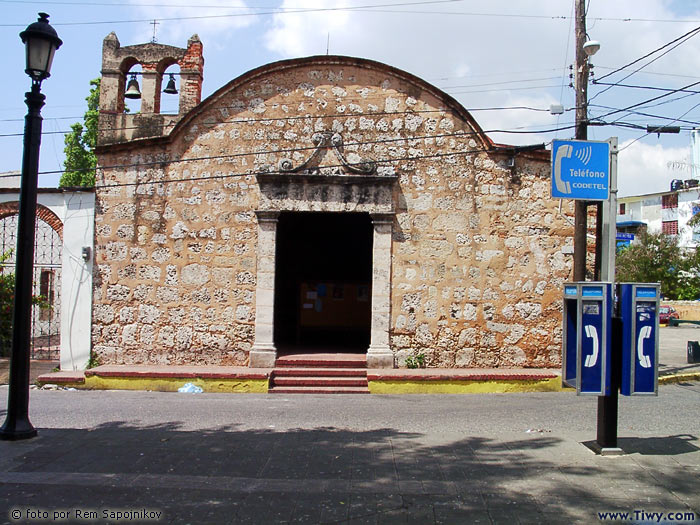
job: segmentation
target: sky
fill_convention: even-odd
[[[114,30],[123,46],[150,42],[154,38],[160,43],[183,47],[195,32],[203,42],[205,60],[203,98],[250,69],[276,60],[328,53],[373,59],[415,74],[447,92],[467,108],[491,138],[498,143],[524,145],[574,138],[574,90],[569,86],[574,54],[573,0],[257,0],[165,0],[21,1],[1,0],[0,45],[3,50],[3,73],[0,107],[0,173],[21,169],[24,96],[31,82],[24,72],[24,47],[18,35],[41,11],[50,13],[50,22],[64,42],[54,59],[51,77],[42,83],[45,98],[39,186],[57,186],[63,164],[64,134],[71,123],[82,120],[90,80],[100,74],[102,39]],[[691,178],[690,128],[700,127],[700,30],[666,46],[700,25],[700,3],[693,0],[588,0],[587,35],[601,44],[600,51],[590,60],[601,83],[589,85],[589,119],[616,125],[589,126],[589,140],[605,140],[616,135],[619,141],[618,184],[621,196],[668,191],[671,180]],[[630,126],[681,125],[680,134],[650,134]],[[567,111],[562,115],[551,115],[549,109],[552,104],[562,104]],[[163,97],[164,111],[175,108],[177,97]]]

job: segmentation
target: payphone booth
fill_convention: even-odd
[[[569,282],[564,285],[563,338],[563,346],[562,381],[563,385],[575,388],[578,395],[610,395],[611,359],[611,346],[612,282]]]
[[[621,283],[618,290],[619,306],[623,323],[622,346],[622,377],[620,393],[627,396],[636,395],[658,395],[658,357],[660,285],[643,283]]]

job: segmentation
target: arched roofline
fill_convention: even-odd
[[[407,82],[432,95],[444,103],[445,107],[470,125],[476,133],[476,138],[483,148],[492,149],[494,144],[467,110],[454,98],[421,78],[402,70],[377,61],[362,58],[338,55],[316,55],[306,57],[283,60],[267,64],[251,70],[234,79],[220,88],[185,115],[176,125],[170,133],[171,137],[175,136],[201,114],[206,111],[222,97],[239,87],[256,79],[273,73],[304,66],[317,65],[315,66],[332,65],[351,66],[383,72]]]
[[[410,73],[383,63],[368,59],[338,55],[316,55],[307,57],[283,60],[263,65],[247,72],[232,80],[220,88],[187,113],[183,117],[173,128],[168,135],[160,137],[150,137],[96,147],[96,153],[101,153],[109,151],[127,150],[170,142],[199,116],[208,110],[230,92],[256,79],[275,73],[303,66],[314,66],[332,65],[351,66],[383,72],[413,85],[421,90],[431,94],[443,103],[446,108],[473,128],[476,134],[474,138],[481,143],[480,147],[487,150],[493,150],[498,149],[494,143],[484,132],[480,126],[464,106],[451,96],[424,80]]]
[[[63,239],[63,224],[59,217],[49,208],[37,202],[36,209],[36,217],[44,221]],[[0,203],[0,219],[19,214],[19,201],[10,201]]]

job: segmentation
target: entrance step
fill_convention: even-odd
[[[278,387],[274,386],[269,389],[269,393],[278,394],[369,394],[369,389],[366,387],[327,387],[319,386],[315,387],[301,386],[296,386]]]
[[[276,361],[276,365],[271,374],[269,392],[289,394],[296,393],[330,394],[337,393],[369,393],[365,354],[317,354],[296,354],[279,357]]]
[[[282,367],[277,367],[273,370],[276,377],[289,376],[316,377],[361,377],[365,379],[367,378],[367,370],[358,368],[331,368],[293,367],[286,368]]]
[[[335,386],[342,387],[349,386],[368,387],[367,376],[365,372],[364,376],[357,377],[327,376],[329,377],[319,376],[308,377],[302,376],[274,376],[274,386]]]
[[[317,353],[319,354],[296,354],[278,357],[276,361],[276,367],[315,367],[338,368],[366,368],[367,364],[365,354],[344,354],[340,353],[336,354],[327,353],[329,354]]]

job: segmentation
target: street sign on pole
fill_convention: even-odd
[[[562,198],[591,201],[604,201],[609,198],[610,182],[610,146],[608,142],[569,140],[553,140],[552,152],[551,194],[553,198]]]

